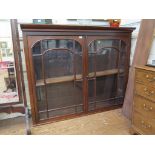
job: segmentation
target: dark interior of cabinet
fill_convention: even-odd
[[[124,42],[120,40],[107,40],[103,39],[97,40],[97,39],[91,42],[88,47],[88,51],[87,55],[88,59],[87,65],[88,63],[88,73],[87,77],[83,77],[83,61],[84,51],[82,51],[82,45],[78,42],[74,40],[62,39],[52,39],[50,40],[42,40],[36,43],[32,49],[32,54],[34,71],[35,75],[34,76],[36,81],[35,86],[38,112],[40,120],[73,114],[76,114],[84,112],[84,105],[88,104],[88,108],[87,111],[92,111],[97,109],[111,106],[120,104],[124,94],[125,85],[124,70],[126,54],[126,47]],[[84,79],[87,80],[88,88],[88,103],[85,103],[83,90],[84,86]]]

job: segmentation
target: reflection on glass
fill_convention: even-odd
[[[10,20],[2,20],[4,21],[0,21],[0,30],[1,28],[0,35],[0,104],[15,102],[18,102],[19,100],[17,86],[16,77],[15,62],[14,58],[12,41],[11,30]]]
[[[46,68],[45,73],[45,77],[47,78],[54,77],[58,77],[70,75],[73,75],[73,63],[74,65],[73,58],[73,53],[69,51],[60,50],[58,51],[49,51],[44,54],[44,67]]]

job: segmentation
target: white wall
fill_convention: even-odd
[[[3,38],[10,38],[11,36],[11,32],[10,21],[8,20],[0,20],[0,37]]]

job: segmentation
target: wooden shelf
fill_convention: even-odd
[[[69,75],[71,76],[64,76],[52,78],[47,78],[46,80],[46,84],[58,83],[65,82],[74,81],[74,75]],[[96,77],[100,77],[110,75],[118,74],[118,73],[118,69],[110,69],[112,70],[108,70],[96,72]],[[37,80],[36,85],[37,86],[43,86],[45,84],[44,81],[45,80]],[[76,77],[77,82],[78,80],[82,80],[82,76],[81,74],[77,74]],[[95,77],[94,76],[94,72],[90,73],[89,74],[89,78]],[[120,70],[119,72],[122,73],[123,73],[123,70]]]
[[[47,84],[57,83],[66,82],[73,81],[74,79],[74,75],[69,75],[71,76],[64,76],[52,78],[47,78],[46,81]],[[40,86],[44,85],[44,80],[37,80],[36,85],[36,86]],[[82,79],[82,75],[78,74],[80,75],[76,75],[76,79],[78,80]]]
[[[110,75],[117,74],[118,72],[118,70],[119,69],[110,69],[112,70],[108,70],[96,72],[96,77],[98,77]],[[95,76],[94,73],[94,72],[90,73],[89,74],[90,79],[91,78]],[[123,73],[123,70],[120,70],[119,72],[122,73]]]

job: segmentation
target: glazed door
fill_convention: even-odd
[[[125,69],[127,60],[126,59],[126,46],[125,42],[119,39],[107,39],[100,37],[88,37],[87,41],[88,43],[88,60],[87,58],[88,64],[87,76],[88,94],[88,111],[111,106],[121,104],[123,100],[125,89],[125,74],[126,76]]]
[[[35,122],[37,122],[51,118],[63,118],[67,116],[73,115],[77,115],[81,113],[85,113],[91,111],[123,103],[126,82],[127,68],[127,47],[126,43],[122,40],[115,38],[115,39],[100,37],[91,37],[73,36],[75,37],[67,36],[57,36],[53,37],[43,36],[31,36],[28,40],[29,47],[31,47],[29,50],[29,58],[33,60],[30,61],[30,65],[32,77],[32,91],[33,96],[31,102],[33,107],[35,118]]]
[[[34,44],[31,50],[32,54],[33,69],[34,75],[35,84],[34,88],[35,96],[35,105],[34,110],[35,108],[36,117],[38,121],[47,119],[49,118],[64,117],[67,115],[72,115],[81,113],[84,111],[83,88],[83,54],[82,37],[68,37],[63,36],[59,37],[51,37],[47,39],[42,39]],[[39,38],[32,38],[32,43]]]

